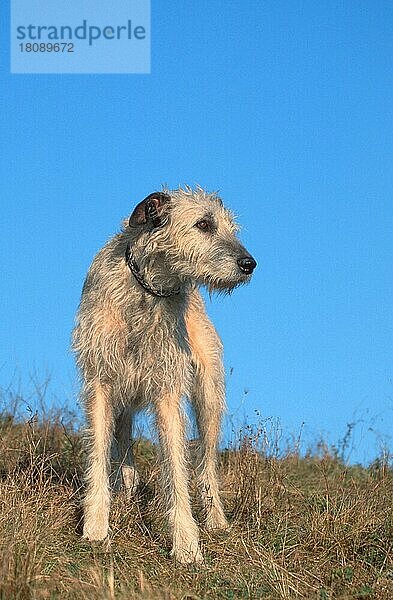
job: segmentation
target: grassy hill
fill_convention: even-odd
[[[69,423],[65,426],[56,415],[23,422],[5,410],[0,419],[0,598],[8,600],[52,598],[71,599],[211,599],[257,598],[268,599],[311,598],[317,600],[360,598],[393,600],[393,475],[384,459],[378,460],[369,468],[345,466],[335,454],[323,448],[313,456],[300,457],[296,451],[289,449],[285,456],[268,456],[264,450],[260,432],[246,427],[234,448],[220,454],[220,477],[225,508],[231,523],[229,532],[215,535],[201,533],[205,563],[198,568],[175,565],[169,557],[169,546],[163,513],[158,501],[156,452],[153,444],[141,438],[135,448],[143,484],[137,500],[129,505],[121,492],[114,498],[111,516],[112,542],[90,545],[80,537],[83,457],[81,434]]]

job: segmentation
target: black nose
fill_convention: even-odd
[[[251,274],[255,268],[257,264],[253,257],[249,256],[244,257],[240,258],[237,261],[239,267],[242,272],[246,274]]]

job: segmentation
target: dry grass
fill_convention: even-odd
[[[130,505],[120,493],[114,500],[111,518],[112,544],[89,545],[80,538],[80,500],[83,492],[82,479],[83,451],[80,434],[69,425],[65,428],[54,414],[39,422],[34,418],[25,424],[5,412],[0,420],[0,599],[50,598],[95,600],[134,599],[262,598],[267,599],[311,598],[321,600],[358,598],[393,599],[393,476],[385,461],[377,461],[371,468],[347,467],[329,452],[301,458],[295,450],[280,457],[268,456],[263,432],[247,429],[236,448],[220,455],[220,470],[225,508],[232,524],[228,533],[215,535],[201,534],[206,563],[198,568],[175,565],[169,558],[168,540],[156,493],[157,470],[154,445],[142,440],[137,443],[136,452],[144,484],[137,501]]]

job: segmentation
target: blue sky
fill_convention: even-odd
[[[241,422],[245,415],[279,418],[285,434],[298,435],[302,422],[305,444],[321,435],[336,442],[343,437],[348,422],[358,421],[351,460],[371,460],[384,440],[390,443],[393,402],[392,230],[393,138],[393,7],[389,2],[181,1],[152,2],[152,71],[150,75],[11,75],[9,67],[9,20],[1,19],[0,119],[1,251],[2,275],[0,279],[1,323],[0,385],[4,388],[20,379],[27,394],[31,374],[51,375],[50,395],[75,401],[77,382],[68,343],[83,280],[92,257],[138,201],[165,182],[170,188],[185,183],[218,190],[243,224],[242,239],[259,264],[251,285],[237,291],[229,298],[213,298],[207,307],[225,343],[229,413]]]

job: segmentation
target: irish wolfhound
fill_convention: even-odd
[[[221,418],[224,407],[224,379],[221,341],[206,313],[198,286],[206,286],[209,290],[228,291],[249,280],[256,263],[236,237],[237,227],[231,214],[216,195],[188,188],[154,193],[138,204],[120,233],[111,239],[95,257],[84,284],[74,336],[74,347],[83,379],[83,396],[89,430],[89,463],[87,473],[87,490],[84,502],[84,536],[91,540],[102,540],[107,536],[110,501],[110,448],[115,448],[114,457],[121,465],[122,479],[128,495],[133,495],[138,483],[130,442],[134,412],[147,407],[152,407],[158,434],[161,457],[162,485],[173,542],[172,555],[182,563],[201,561],[198,527],[192,515],[187,482],[185,428],[182,400],[187,396],[193,404],[200,437],[197,476],[205,513],[205,525],[207,529],[223,528],[227,525],[219,495],[216,470],[216,452]]]

